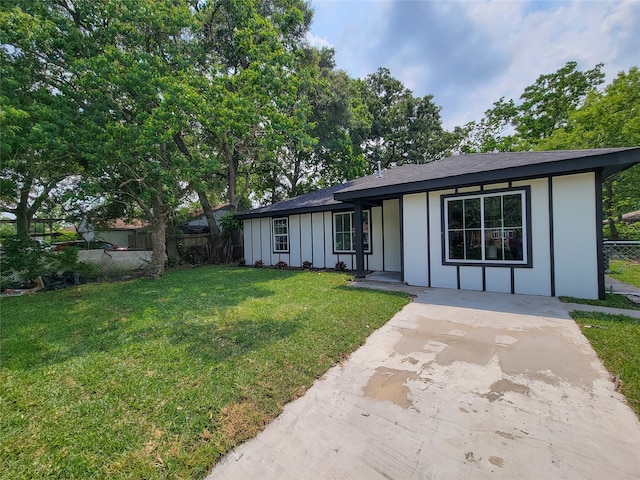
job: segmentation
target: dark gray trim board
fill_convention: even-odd
[[[605,272],[603,245],[604,238],[602,227],[604,223],[603,200],[603,176],[601,170],[596,170],[595,175],[596,214],[596,249],[597,260],[598,296],[600,300],[606,300],[606,289],[604,276]]]

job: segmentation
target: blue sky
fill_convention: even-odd
[[[318,46],[332,46],[335,50],[337,67],[346,71],[353,77],[363,77],[385,66],[418,96],[433,94],[435,103],[440,107],[444,126],[449,129],[472,120],[479,120],[487,109],[502,96],[517,99],[525,87],[534,83],[539,75],[554,72],[568,61],[575,60],[583,71],[603,62],[607,83],[614,79],[618,72],[640,64],[640,1],[516,1],[476,0],[472,1],[432,0],[310,0],[315,13],[309,37],[311,43]]]

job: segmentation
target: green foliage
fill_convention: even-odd
[[[31,239],[17,236],[10,236],[2,239],[0,262],[0,288],[4,289],[16,284],[25,284],[37,277],[37,276],[66,271],[74,271],[92,277],[97,273],[94,267],[78,261],[78,248],[68,248],[60,252],[52,252],[39,242]]]
[[[480,122],[469,124],[469,136],[461,148],[468,152],[517,151],[529,150],[538,146],[557,131],[567,126],[570,117],[583,103],[588,95],[596,91],[597,86],[603,83],[605,75],[601,72],[602,64],[598,64],[592,69],[583,72],[577,69],[577,62],[571,61],[553,73],[540,75],[535,83],[525,88],[518,103],[502,98],[494,103],[493,107],[485,112],[485,116]]]
[[[236,232],[241,231],[243,226],[241,221],[235,219],[233,213],[227,211],[220,219],[221,230],[223,234],[230,235]]]
[[[573,297],[564,296],[560,297],[561,301],[565,302],[588,305],[635,310],[640,310],[640,306],[639,306],[627,299],[625,295],[609,293],[606,293],[606,297],[605,300],[584,299]]]
[[[573,149],[582,148],[631,147],[640,145],[640,110],[637,106],[640,102],[640,72],[637,67],[631,67],[628,72],[620,72],[614,81],[606,87],[603,92],[591,91],[586,98],[583,106],[570,114],[564,127],[558,130],[539,144],[539,149]],[[637,226],[626,225],[622,221],[622,214],[640,209],[640,166],[635,166],[606,180],[603,188],[604,211],[607,222],[605,229],[605,238],[636,240],[640,238]]]
[[[431,95],[420,98],[414,97],[411,91],[398,80],[393,77],[387,68],[379,68],[377,72],[367,76],[364,82],[360,84],[363,101],[372,116],[371,127],[365,138],[365,156],[369,163],[369,171],[374,171],[379,160],[384,167],[409,163],[424,163],[441,158],[450,152],[454,145],[459,144],[461,131],[447,132],[441,127],[440,108],[436,106]]]
[[[578,311],[571,314],[581,328],[582,332],[587,338],[611,375],[620,377],[621,381],[620,391],[624,394],[627,400],[636,413],[640,418],[640,319],[619,315],[610,315],[593,312],[582,312]]]

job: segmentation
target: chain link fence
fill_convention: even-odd
[[[603,244],[603,248],[605,263],[605,268],[609,271],[609,264],[610,260],[623,260],[636,262],[640,262],[640,241],[605,241]]]

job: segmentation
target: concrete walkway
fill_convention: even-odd
[[[619,393],[577,325],[568,316],[567,305],[554,298],[436,289],[407,289],[416,295],[415,300],[369,337],[366,343],[341,365],[332,368],[299,399],[285,406],[284,412],[257,437],[228,454],[206,479],[388,479],[461,478],[575,479],[640,479],[640,423]]]

